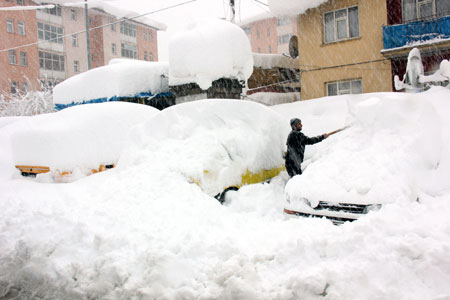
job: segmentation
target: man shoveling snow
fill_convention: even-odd
[[[314,137],[308,137],[301,132],[302,128],[302,124],[301,120],[297,118],[290,119],[290,123],[292,130],[289,134],[286,142],[287,146],[287,153],[285,159],[285,163],[286,169],[291,179],[293,176],[302,174],[301,165],[303,161],[304,157],[305,146],[315,144],[320,142],[325,139],[329,136],[345,129],[346,127],[339,129],[329,133]]]

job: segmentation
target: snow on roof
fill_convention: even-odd
[[[253,60],[250,43],[244,31],[236,25],[224,20],[210,18],[201,20],[187,25],[184,31],[182,31],[172,36],[169,42],[169,85],[178,85],[195,82],[204,90],[208,89],[214,80],[225,77],[246,81],[251,75],[253,71]]]
[[[152,94],[157,94],[168,90],[168,84],[166,79],[162,75],[168,75],[168,62],[150,62],[126,59],[119,59],[117,60],[111,60],[109,65],[95,68],[69,78],[54,87],[53,98],[55,104],[63,104],[80,103],[96,99],[117,97],[134,96],[143,92],[149,92]]]
[[[268,0],[269,7],[271,12],[275,15],[280,16],[294,16],[305,13],[309,9],[317,7],[330,0],[300,0],[302,1],[296,0]]]
[[[133,18],[143,13],[141,12],[135,12],[116,7],[108,3],[109,2],[104,0],[100,1],[94,1],[88,1],[88,8],[95,8],[103,11],[108,14],[115,16],[119,19],[124,18]],[[55,4],[70,7],[83,7],[84,9],[85,2],[81,0],[80,1],[68,0],[35,0],[36,3],[49,4]],[[166,30],[167,26],[160,22],[144,17],[140,17],[133,20],[135,21],[153,27],[159,30]]]
[[[268,19],[274,18],[275,16],[270,12],[265,12],[250,16],[252,17],[247,17],[243,19],[239,20],[239,18],[236,22],[236,24],[240,26],[245,26],[250,24],[256,22]]]
[[[253,53],[254,66],[259,67],[265,69],[270,69],[276,67],[280,68],[284,68],[299,69],[299,64],[298,60],[279,54],[267,54]]]

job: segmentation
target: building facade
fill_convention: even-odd
[[[34,11],[2,11],[0,14],[0,50],[5,50],[0,53],[0,65],[2,70],[0,73],[0,92],[11,93],[26,92],[32,89],[36,90],[39,89],[39,83],[37,79],[39,78],[38,53],[37,47],[32,47],[14,48],[35,42],[37,37],[36,14]],[[0,7],[7,7],[21,5],[30,5],[33,3],[29,0],[15,1],[0,0]]]
[[[252,52],[264,54],[289,54],[289,41],[292,36],[297,35],[297,21],[295,18],[287,17],[281,17],[279,18],[268,18],[255,21],[251,21],[248,23],[243,23],[239,26],[244,29],[249,39],[252,48]]]
[[[365,93],[387,91],[392,91],[391,77],[392,78],[390,61],[382,55],[383,43],[382,25],[386,24],[387,20],[386,0],[331,0],[313,9],[310,9],[298,17],[298,30],[299,60],[301,75],[301,96],[303,100],[327,96],[355,93]]]
[[[383,27],[383,38],[384,46],[382,51],[383,55],[391,61],[392,70],[393,76],[398,75],[401,80],[406,71],[407,59],[408,55],[413,47],[420,49],[425,76],[435,72],[439,67],[440,62],[444,59],[450,59],[450,0],[387,0],[388,13],[387,18],[387,25]]]
[[[0,61],[3,71],[0,76],[0,93],[7,94],[11,93],[24,92],[29,89],[38,90],[45,87],[51,87],[69,77],[88,70],[88,59],[92,68],[100,67],[107,64],[112,58],[125,58],[152,61],[158,61],[157,40],[157,31],[165,28],[153,26],[133,20],[118,20],[115,16],[96,8],[88,9],[90,31],[89,35],[90,53],[89,58],[87,52],[87,43],[85,29],[85,13],[83,8],[57,5],[52,9],[1,11],[0,18],[1,25],[0,29],[1,51]],[[37,5],[29,0],[0,0],[0,6]],[[8,50],[8,49],[21,46],[20,48]]]

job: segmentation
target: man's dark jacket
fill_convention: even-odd
[[[288,136],[287,141],[287,154],[285,160],[286,169],[290,177],[300,174],[302,174],[301,168],[301,164],[304,158],[305,145],[311,145],[320,142],[324,139],[324,136],[322,135],[315,137],[308,137],[304,135],[301,131],[292,130]]]

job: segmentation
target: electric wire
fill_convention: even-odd
[[[137,19],[148,15],[160,12],[187,4],[198,1],[196,0],[190,0],[185,2],[174,5],[143,14],[128,18],[122,18],[119,20],[94,27],[88,29],[88,31],[91,31],[105,27],[115,24],[120,23],[124,21]],[[62,38],[64,38],[75,35],[81,34],[86,32],[86,30],[81,30],[83,31],[73,32],[75,33],[66,34],[61,36],[46,40],[40,40],[36,42],[31,43],[0,50],[0,53],[9,51],[40,44],[42,43],[49,42]]]

